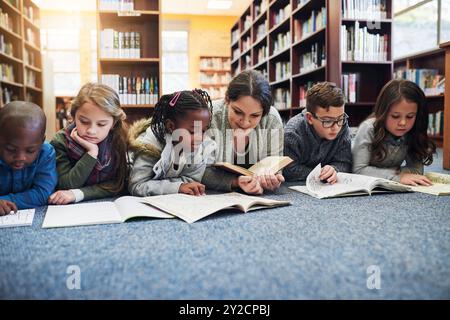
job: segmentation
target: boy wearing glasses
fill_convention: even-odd
[[[333,184],[337,181],[337,172],[351,172],[352,166],[351,141],[347,120],[348,116],[344,113],[344,97],[342,91],[332,83],[322,82],[315,85],[308,90],[306,101],[306,109],[301,113],[290,119],[285,128],[284,141],[284,155],[292,158],[294,162],[282,171],[287,181],[305,180],[309,173],[321,162],[322,168],[320,178],[322,182]]]

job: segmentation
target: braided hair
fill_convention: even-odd
[[[210,122],[212,115],[212,102],[210,96],[206,91],[199,89],[195,89],[191,91],[186,90],[164,95],[161,97],[155,107],[154,113],[151,122],[151,128],[153,133],[160,143],[165,144],[165,136],[167,132],[165,125],[166,120],[172,120],[173,122],[186,116],[189,111],[194,110],[208,109],[210,113]]]

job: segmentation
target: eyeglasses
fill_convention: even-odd
[[[330,128],[334,126],[334,124],[336,124],[340,127],[341,127],[347,124],[348,115],[345,112],[339,119],[335,120],[326,120],[322,119],[315,114],[316,113],[311,113],[313,117],[321,122],[323,127],[326,128]]]

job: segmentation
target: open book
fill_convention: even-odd
[[[27,226],[31,226],[34,218],[35,210],[36,209],[26,209],[22,210],[19,210],[15,213],[11,213],[7,215],[3,216],[0,216],[0,228],[13,227]]]
[[[432,172],[429,172],[424,175],[429,178],[434,185],[428,186],[413,186],[411,187],[413,191],[418,192],[441,196],[446,195],[450,195],[450,175]]]
[[[319,163],[307,177],[306,182],[306,186],[292,186],[290,189],[304,193],[320,199],[326,198],[361,195],[371,195],[372,193],[385,192],[405,192],[412,191],[411,187],[390,180],[357,174],[343,173],[337,173],[337,182],[332,185],[328,183],[322,183],[319,178],[321,170],[321,166]]]
[[[218,162],[213,165],[219,167],[231,172],[247,176],[251,176],[254,174],[261,174],[267,171],[273,174],[277,173],[279,171],[294,161],[291,158],[286,156],[270,156],[261,160],[252,166],[250,168],[246,169],[237,165],[225,162]]]
[[[48,206],[47,212],[42,227],[45,228],[50,228],[100,224],[122,223],[131,218],[138,217],[163,218],[173,218],[173,216],[147,205],[142,203],[140,197],[125,196],[119,198],[112,202],[96,202],[67,205],[58,205]]]
[[[190,224],[201,219],[218,211],[226,209],[236,209],[243,212],[246,212],[258,209],[276,207],[290,204],[290,201],[281,201],[246,195],[232,192],[233,193],[199,196],[194,196],[183,194],[174,194],[146,197],[142,201],[172,215],[176,216]]]

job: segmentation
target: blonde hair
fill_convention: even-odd
[[[94,83],[86,83],[80,90],[71,104],[71,108],[70,112],[73,119],[75,119],[76,112],[80,107],[89,102],[94,104],[104,111],[112,116],[114,121],[113,127],[109,130],[112,132],[112,144],[114,147],[111,152],[115,161],[115,166],[114,171],[117,172],[117,178],[114,182],[103,187],[102,188],[115,193],[121,193],[125,188],[126,180],[128,176],[127,159],[126,155],[128,147],[127,145],[128,137],[125,120],[127,116],[121,107],[118,94],[110,87],[102,84]]]

